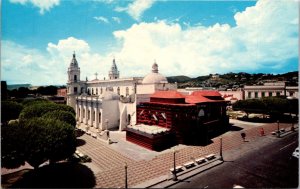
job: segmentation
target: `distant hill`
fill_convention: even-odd
[[[18,88],[22,87],[26,88],[31,87],[31,84],[13,84],[11,85],[7,85],[7,90],[20,89]]]
[[[181,75],[179,76],[173,76],[167,77],[168,82],[171,83],[176,83],[174,82],[180,83],[185,82],[191,80],[191,78],[186,76]]]
[[[171,83],[177,82],[179,88],[194,87],[207,87],[214,88],[222,90],[242,87],[245,85],[261,85],[266,82],[287,81],[287,84],[293,86],[298,86],[298,71],[294,71],[286,73],[274,75],[272,74],[267,74],[261,73],[251,74],[243,72],[235,73],[218,74],[213,76],[212,74],[201,76],[195,78],[191,78],[186,76],[177,76],[167,77],[168,81]]]

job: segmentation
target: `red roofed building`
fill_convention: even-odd
[[[191,94],[186,96],[176,91],[158,91],[150,96],[150,102],[146,102],[140,103],[137,107],[137,124],[134,126],[128,126],[126,136],[127,140],[153,150],[162,150],[176,144],[197,144],[208,141],[209,134],[219,130],[223,130],[227,129],[228,123],[228,118],[226,114],[226,102],[217,91],[196,91]]]

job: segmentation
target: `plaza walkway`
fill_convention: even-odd
[[[169,174],[169,170],[173,165],[173,150],[169,149],[159,153],[148,151],[153,154],[147,158],[143,159],[134,155],[134,153],[138,153],[139,146],[134,147],[136,152],[128,153],[122,150],[122,146],[127,141],[119,141],[118,148],[113,147],[113,146],[85,134],[79,138],[87,142],[83,145],[76,148],[83,153],[86,154],[92,158],[92,162],[89,166],[94,172],[96,179],[96,188],[124,188],[125,184],[125,170],[124,166],[126,161],[128,168],[128,187],[134,186],[145,181],[161,176]],[[238,131],[230,131],[221,135],[223,140],[223,151],[241,147],[243,143],[240,135],[241,131],[245,132],[247,136],[246,140],[250,142],[254,140],[258,137],[267,137],[265,136],[260,136],[260,128],[263,127],[266,135],[272,135],[269,133],[277,129],[277,123],[265,124],[257,124],[235,121],[234,125],[238,127],[241,126],[244,130]],[[212,143],[206,146],[188,146],[180,145],[176,147],[176,164],[181,165],[191,160],[191,158],[198,158],[213,153],[218,154],[220,149],[220,136],[219,136],[211,140]],[[291,124],[280,123],[280,128],[285,128],[290,129]]]

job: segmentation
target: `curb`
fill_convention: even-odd
[[[174,185],[178,183],[195,175],[210,169],[223,163],[224,162],[220,156],[217,156],[216,158],[205,163],[201,165],[197,165],[194,167],[190,169],[188,169],[180,173],[177,173],[177,177],[178,179],[177,181],[173,181],[172,178],[172,173],[158,177],[155,178],[144,182],[134,186],[131,188],[166,188]]]
[[[298,127],[295,127],[294,131],[288,130],[289,131],[280,132],[280,136],[279,137],[275,134],[276,135],[272,134],[273,137],[280,138],[284,137],[290,134],[295,133],[300,130],[299,129]],[[272,131],[276,133],[278,131],[276,130],[274,131]]]

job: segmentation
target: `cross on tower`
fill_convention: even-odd
[[[98,76],[97,72],[95,74],[97,80],[97,74]]]

